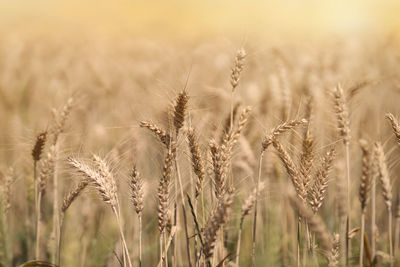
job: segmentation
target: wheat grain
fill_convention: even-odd
[[[308,123],[306,119],[296,119],[294,120],[285,122],[275,127],[268,136],[265,137],[262,143],[262,147],[265,151],[273,142],[275,140],[282,134],[293,129],[297,126]]]
[[[195,130],[192,128],[190,128],[187,134],[189,142],[189,146],[191,154],[192,164],[194,172],[198,178],[196,182],[195,191],[195,198],[197,198],[202,190],[203,182],[205,177],[205,173],[203,161],[200,150]]]

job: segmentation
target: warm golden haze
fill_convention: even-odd
[[[77,266],[81,267],[186,266],[200,267],[277,266],[398,266],[400,262],[400,190],[398,177],[400,152],[400,89],[399,4],[395,1],[173,1],[1,1],[0,8],[0,266]]]

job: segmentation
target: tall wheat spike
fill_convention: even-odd
[[[390,181],[389,173],[387,167],[385,156],[382,145],[378,141],[374,145],[374,159],[377,165],[377,173],[382,186],[382,194],[388,211],[389,239],[390,263],[391,267],[393,267],[393,255],[392,232],[392,187]]]
[[[170,146],[170,142],[171,138],[169,134],[164,130],[159,127],[153,123],[145,121],[141,121],[140,123],[140,127],[146,128],[153,132],[154,134],[159,140],[162,143],[168,148]]]
[[[160,179],[157,193],[158,197],[158,226],[160,233],[160,251],[162,251],[162,239],[169,220],[169,209],[168,209],[170,197],[170,186],[172,178],[173,170],[173,161],[175,157],[176,147],[175,143],[172,143],[165,157],[162,175]],[[160,256],[160,261],[162,258],[162,253]]]
[[[340,237],[344,239],[346,244],[345,252],[342,259],[345,261],[346,266],[349,266],[350,248],[349,229],[351,229],[350,212],[350,190],[351,192],[350,183],[350,125],[349,114],[345,96],[342,88],[340,84],[339,84],[334,88],[333,93],[334,111],[337,118],[337,127],[339,135],[342,139],[345,147],[346,155],[346,167],[347,175],[346,195],[347,193],[346,202],[346,218],[342,217],[342,227],[346,232],[341,233]]]
[[[393,114],[389,113],[387,115],[386,113],[386,118],[390,121],[393,131],[394,134],[396,138],[396,140],[400,145],[400,126],[398,121],[394,116]]]
[[[203,182],[205,177],[205,173],[203,161],[200,150],[195,130],[193,128],[189,128],[187,136],[188,136],[190,152],[191,152],[191,157],[193,169],[198,179],[197,180],[195,188],[195,197],[197,198],[202,190]]]
[[[133,165],[130,175],[130,179],[131,197],[133,205],[138,216],[139,222],[139,266],[143,265],[142,264],[142,213],[144,206],[144,200],[143,181],[135,165]]]
[[[234,111],[235,91],[237,86],[238,86],[240,79],[241,73],[243,69],[245,58],[247,56],[246,51],[242,48],[237,51],[235,59],[234,65],[231,71],[231,77],[230,81],[231,85],[231,89],[230,110],[230,125],[229,129],[232,130],[234,121]]]
[[[187,109],[187,105],[189,98],[188,94],[187,94],[186,90],[183,90],[183,91],[179,93],[174,106],[174,113],[173,120],[176,132],[176,135],[178,135],[179,130],[182,128],[185,120]]]
[[[55,146],[53,144],[49,150],[45,159],[41,161],[41,167],[40,172],[38,178],[38,185],[39,183],[38,190],[37,207],[36,215],[37,213],[36,236],[36,243],[35,256],[38,260],[40,256],[40,246],[41,224],[41,205],[42,199],[46,191],[47,182],[53,174],[56,154]]]
[[[270,134],[265,137],[262,143],[262,146],[264,152],[273,142],[275,140],[282,134],[293,129],[297,126],[302,125],[307,123],[307,119],[296,119],[294,120],[288,121],[281,124],[277,126],[272,130]]]
[[[325,197],[326,191],[328,184],[328,177],[329,171],[332,165],[333,160],[335,156],[335,149],[332,147],[326,154],[323,159],[321,167],[317,171],[315,178],[309,192],[309,203],[314,213],[317,213],[321,206]]]
[[[69,164],[73,167],[85,178],[89,180],[92,185],[96,188],[103,201],[111,206],[111,208],[116,218],[119,228],[124,250],[124,262],[126,258],[130,267],[132,267],[129,252],[126,243],[122,228],[122,224],[121,219],[119,203],[117,195],[117,187],[113,175],[105,161],[97,155],[93,155],[93,162],[94,168],[80,161],[70,157],[68,159]]]

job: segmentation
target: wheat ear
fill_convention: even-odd
[[[377,165],[377,173],[382,186],[382,193],[388,212],[389,237],[390,264],[393,267],[393,257],[392,234],[392,187],[390,182],[389,173],[387,167],[385,156],[382,145],[378,141],[374,145],[374,159]]]
[[[311,186],[309,203],[314,213],[317,213],[321,206],[325,197],[326,191],[328,184],[328,177],[329,171],[332,165],[333,160],[335,156],[335,149],[331,148],[326,154],[323,159],[321,167],[317,171],[313,185]]]
[[[142,264],[142,213],[144,206],[144,200],[143,181],[140,174],[137,170],[136,166],[134,164],[133,166],[130,175],[130,180],[131,198],[133,205],[138,216],[139,224],[139,266],[143,265]]]
[[[369,199],[371,181],[370,164],[370,150],[367,141],[362,138],[359,142],[360,147],[362,151],[362,169],[360,181],[359,196],[360,201],[361,205],[361,226],[360,249],[360,256],[359,260],[360,266],[363,266],[364,241],[365,223],[365,215],[367,203]]]
[[[273,142],[275,140],[282,134],[293,129],[297,126],[302,125],[307,123],[307,119],[294,119],[296,120],[287,121],[275,127],[268,136],[265,137],[262,143],[262,147],[265,151]]]
[[[270,134],[264,138],[261,144],[262,146],[260,155],[259,159],[258,170],[258,175],[256,188],[258,189],[261,180],[262,164],[265,150],[282,134],[287,131],[293,130],[296,126],[305,124],[308,120],[302,119],[300,120],[296,119],[294,120],[285,122],[273,128]],[[253,227],[253,231],[252,236],[253,236],[252,245],[252,266],[256,265],[255,264],[255,260],[256,238],[257,223],[258,205],[258,193],[256,196],[254,207]]]
[[[150,122],[145,121],[141,121],[140,123],[140,127],[146,128],[150,130],[159,140],[162,143],[168,148],[170,146],[170,142],[171,138],[169,134],[164,130],[155,124]]]
[[[297,167],[292,159],[288,153],[283,147],[281,143],[276,140],[273,143],[273,145],[276,150],[278,154],[278,155],[283,163],[290,178],[294,187],[299,198],[304,202],[307,200],[307,193],[301,180],[300,174]]]
[[[80,161],[70,157],[68,160],[69,164],[73,167],[97,189],[102,199],[105,203],[110,204],[112,210],[116,218],[118,224],[123,245],[124,249],[124,261],[126,257],[128,260],[129,267],[132,267],[128,249],[126,243],[124,234],[122,228],[122,223],[121,219],[119,203],[117,195],[117,190],[116,183],[114,179],[113,175],[108,166],[106,162],[97,155],[93,155],[93,160],[94,168]]]
[[[169,214],[168,210],[170,194],[170,186],[172,177],[173,167],[173,161],[175,156],[176,148],[175,144],[173,142],[172,145],[169,149],[165,158],[164,163],[162,175],[160,179],[157,193],[158,197],[158,226],[160,233],[160,244],[162,244],[162,240],[169,218]],[[162,245],[160,249],[162,252]],[[160,255],[160,259],[163,257]]]
[[[37,164],[41,158],[45,144],[47,135],[47,132],[43,132],[39,134],[38,133],[34,147],[31,153],[33,160],[34,166],[33,164],[34,170],[33,168],[34,174],[34,184],[35,204],[35,211],[37,211],[38,191],[39,184],[37,180]]]
[[[233,127],[234,117],[234,107],[235,95],[234,95],[236,87],[238,86],[240,79],[241,73],[243,69],[245,59],[246,55],[246,51],[242,48],[237,51],[235,59],[234,65],[231,71],[231,77],[230,81],[231,85],[231,89],[230,108],[230,127],[230,131]]]
[[[339,264],[339,243],[340,245],[339,238],[339,234],[334,234],[333,243],[332,249],[330,251],[328,255],[328,267],[337,267]]]
[[[334,111],[337,118],[337,127],[339,134],[343,141],[345,147],[346,153],[347,184],[346,189],[347,196],[346,201],[346,217],[341,220],[346,223],[346,227],[342,226],[346,233],[342,233],[340,236],[345,239],[346,247],[345,255],[343,255],[345,260],[346,266],[350,265],[349,264],[350,243],[349,234],[349,230],[351,226],[350,221],[350,164],[350,154],[349,150],[350,140],[350,125],[348,109],[345,96],[342,88],[339,83],[333,90],[333,95]]]
[[[198,178],[196,183],[195,190],[195,198],[197,198],[202,190],[202,185],[205,177],[205,173],[203,161],[201,154],[200,149],[198,142],[196,133],[194,129],[190,128],[187,134],[188,138],[191,155],[193,170],[197,177]]]
[[[37,214],[36,237],[36,247],[35,254],[37,260],[40,256],[40,241],[41,229],[40,225],[41,217],[41,200],[45,193],[47,182],[53,173],[54,171],[55,152],[55,148],[53,144],[50,148],[45,159],[41,161],[41,169],[39,175],[38,182],[39,184],[38,189],[37,210]]]
[[[394,116],[393,114],[389,113],[387,115],[386,113],[386,118],[390,121],[393,131],[394,134],[396,138],[396,140],[400,145],[400,126],[398,121]]]
[[[185,120],[187,109],[187,105],[189,98],[189,97],[186,90],[183,90],[183,91],[179,93],[176,99],[174,107],[173,119],[174,125],[176,132],[176,136],[178,136],[179,131],[183,126]]]

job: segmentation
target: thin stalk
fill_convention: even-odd
[[[202,190],[201,194],[201,198],[202,214],[202,227],[205,227],[206,220],[205,211],[204,193],[204,190]]]
[[[183,204],[182,206],[184,221],[184,222],[186,237],[186,244],[187,252],[188,262],[190,267],[192,266],[191,259],[190,249],[190,245],[188,231],[187,220],[185,207]],[[184,203],[184,200],[183,196],[182,194],[182,199]]]
[[[162,263],[164,261],[163,254],[163,235],[164,229],[163,232],[160,233],[159,240],[159,246],[160,258],[159,262]]]
[[[160,237],[160,245],[161,243],[160,250],[160,260],[157,266],[158,267],[162,266],[162,259],[167,253],[168,249],[170,245],[174,235],[175,235],[176,229],[174,226],[171,230],[170,236],[166,245],[163,251],[162,248],[162,243],[161,234]]]
[[[39,257],[39,239],[38,235],[40,230],[39,228],[40,220],[40,208],[38,208],[38,190],[37,171],[37,162],[38,161],[34,160],[34,198],[35,204],[36,222],[36,239],[35,258],[38,259]]]
[[[175,156],[175,166],[178,179],[180,188],[181,197],[182,203],[182,207],[184,219],[184,224],[186,239],[186,246],[188,261],[190,267],[192,266],[190,252],[190,247],[187,222],[185,207],[185,204],[183,191],[183,187],[182,183],[181,178],[179,167],[177,159],[177,156]]]
[[[178,183],[177,179],[174,179],[175,194],[174,211],[174,226],[177,227],[177,221],[178,215],[177,204],[176,202],[178,198]],[[177,266],[176,265],[177,249],[177,242],[178,234],[176,234],[173,239],[173,243],[172,244],[173,248],[172,259],[172,263],[173,267]],[[164,241],[165,243],[165,240]]]
[[[198,236],[199,235],[195,234],[194,239],[194,265],[197,266],[198,258],[199,260],[198,245]],[[193,211],[196,215],[197,214],[198,202],[197,198],[195,198],[194,203]],[[192,215],[193,217],[193,214]]]
[[[238,267],[239,265],[240,250],[241,244],[241,239],[243,224],[243,218],[241,218],[239,230],[238,235],[237,247],[236,256],[236,262],[235,266]]]
[[[217,241],[216,250],[218,250],[214,253],[215,258],[213,259],[217,260],[217,256],[219,256],[218,261],[222,257],[223,253],[224,243],[224,227],[225,226],[221,225],[219,238],[220,240],[219,244]]]
[[[258,176],[256,187],[256,192],[254,208],[253,228],[252,241],[252,266],[254,267],[255,265],[255,257],[256,241],[256,237],[257,217],[257,212],[258,202],[259,186],[261,178],[262,163],[263,159],[264,151],[262,151],[260,155],[259,161]]]
[[[365,222],[365,209],[362,210],[361,219],[361,230],[360,247],[360,256],[359,261],[360,267],[363,267],[363,260],[364,244],[364,240]]]
[[[394,257],[395,259],[397,255],[398,256],[399,245],[400,229],[400,217],[396,217],[395,222],[396,220],[395,227],[395,232],[394,249]]]
[[[232,88],[231,92],[230,103],[230,127],[229,131],[231,131],[233,127],[233,111],[234,95],[234,91]]]
[[[165,266],[168,267],[168,250],[166,235],[167,235],[165,230],[164,229],[163,236],[164,234],[163,238],[165,251]]]
[[[59,238],[57,241],[57,252],[58,250],[57,259],[57,266],[60,267],[61,267],[61,244],[64,222],[65,213],[63,212],[62,212],[60,217],[60,221]]]
[[[340,256],[340,266],[345,266],[346,264],[346,251],[347,245],[346,247],[347,242],[347,238],[344,236],[342,235],[346,235],[347,227],[347,219],[345,215],[342,215],[340,218],[340,231],[341,235],[340,240]]]
[[[37,202],[37,211],[36,209],[37,217],[36,234],[36,244],[35,257],[38,261],[40,254],[40,236],[41,228],[40,224],[41,218],[41,197],[42,195],[39,191]]]
[[[141,213],[138,217],[139,223],[139,267],[143,266],[142,265],[142,216]]]
[[[349,234],[349,229],[351,229],[350,218],[350,169],[350,159],[349,142],[346,142],[345,146],[346,150],[346,161],[347,181],[347,205],[346,212],[347,216],[346,227],[346,234],[345,238],[346,242],[346,266],[349,266],[350,243]]]
[[[34,177],[34,200],[35,208],[34,208],[36,215],[36,222],[38,222],[38,213],[37,215],[38,207],[37,209],[38,201],[38,189],[37,172],[37,162],[38,161],[34,160],[33,170],[34,174],[33,179]],[[37,260],[37,256],[35,253],[36,258]],[[36,227],[37,228],[37,224]],[[37,233],[37,229],[36,230]]]
[[[388,210],[388,215],[389,233],[389,243],[390,261],[390,266],[393,267],[393,252],[392,235],[392,211],[390,207]]]
[[[309,252],[310,250],[310,253],[313,253],[312,246],[313,245],[312,242],[311,231],[310,233],[309,226],[307,220],[304,221],[306,230],[307,242],[307,248]]]
[[[58,254],[57,247],[58,246],[57,242],[59,238],[60,216],[59,211],[58,192],[58,179],[57,164],[58,144],[56,144],[55,147],[54,161],[53,182],[53,224],[52,235],[54,238],[54,244],[52,248],[52,262],[55,263],[57,262],[57,252]]]
[[[375,229],[376,213],[376,178],[372,176],[371,198],[371,241],[372,259],[374,259],[376,251]]]
[[[297,225],[297,249],[296,266],[299,267],[300,267],[300,238],[301,234],[300,229],[300,216],[298,216]]]
[[[120,234],[122,241],[123,247],[125,252],[124,252],[127,258],[129,267],[132,267],[132,264],[130,258],[129,253],[125,239],[123,231],[121,222],[120,215],[116,208],[113,206],[112,208],[114,213],[116,217],[119,228]]]

